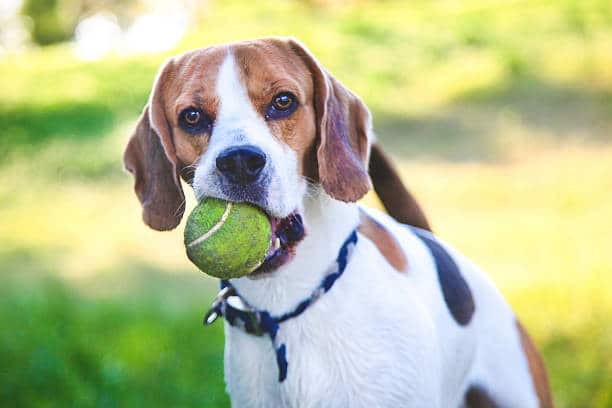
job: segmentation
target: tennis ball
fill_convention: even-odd
[[[206,197],[196,206],[188,218],[184,233],[184,240],[188,258],[201,270],[209,275],[223,279],[240,277],[246,275],[254,270],[262,264],[270,248],[272,232],[270,222],[265,213],[253,205],[244,203],[234,203],[210,197]]]

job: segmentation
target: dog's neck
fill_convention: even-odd
[[[294,259],[274,272],[255,279],[246,277],[233,280],[231,282],[244,299],[255,308],[266,310],[275,316],[292,311],[300,302],[311,295],[313,291],[317,289],[333,264],[343,243],[359,222],[359,213],[357,204],[339,202],[320,191],[305,199],[303,216],[306,229],[306,235],[303,241],[298,245]]]

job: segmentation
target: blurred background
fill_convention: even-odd
[[[223,386],[222,361],[223,335],[221,323],[205,329],[199,323],[218,286],[188,263],[182,248],[182,227],[170,233],[155,233],[143,225],[131,178],[122,169],[122,149],[147,99],[157,67],[171,54],[215,43],[269,35],[294,35],[306,43],[326,67],[365,100],[373,112],[375,128],[383,145],[395,156],[405,180],[423,204],[437,232],[483,266],[509,300],[543,352],[558,407],[612,407],[612,47],[612,3],[608,0],[327,1],[67,0],[1,0],[0,9],[0,406],[230,406]],[[379,206],[371,195],[365,203]]]

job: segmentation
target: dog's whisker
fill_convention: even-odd
[[[174,215],[175,217],[182,212],[183,212],[186,206],[186,200],[184,197],[183,199],[176,209],[174,213]]]

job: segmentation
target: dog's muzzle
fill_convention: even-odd
[[[236,146],[225,149],[216,157],[216,166],[226,180],[232,184],[245,186],[254,183],[259,177],[266,164],[266,156],[264,152],[256,146],[247,145]]]
[[[247,202],[263,208],[267,207],[268,190],[270,182],[270,172],[271,166],[268,162],[266,154],[258,147],[251,145],[241,145],[227,148],[220,152],[215,161],[216,170],[218,175],[218,187],[224,199],[235,202]]]

